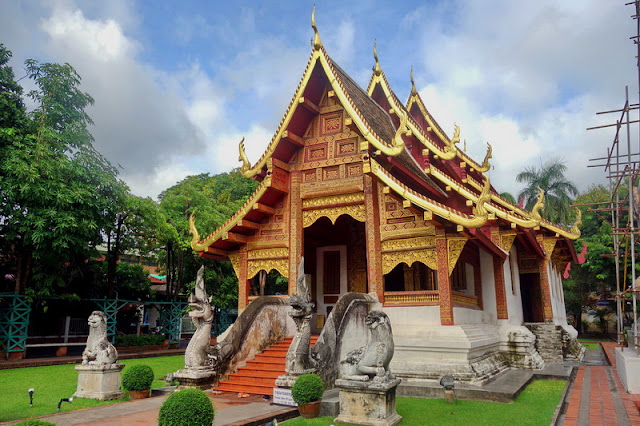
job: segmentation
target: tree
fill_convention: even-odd
[[[516,181],[526,183],[526,187],[519,193],[519,197],[524,197],[525,201],[525,208],[532,209],[536,201],[539,187],[545,192],[545,200],[544,217],[551,222],[556,223],[564,224],[568,223],[569,213],[569,208],[572,198],[578,195],[578,191],[574,184],[566,179],[564,175],[567,169],[566,165],[558,159],[554,159],[542,165],[539,170],[535,167],[528,167],[516,176]]]
[[[168,293],[173,298],[189,284],[194,282],[196,272],[200,265],[205,264],[206,275],[205,280],[209,293],[225,304],[231,304],[230,299],[222,291],[231,292],[233,298],[237,301],[237,279],[229,262],[202,259],[194,254],[190,246],[191,237],[188,222],[191,213],[195,211],[199,229],[210,232],[216,229],[237,211],[256,188],[258,182],[242,177],[237,169],[229,173],[224,173],[213,176],[206,174],[190,176],[160,194],[160,209],[167,218],[169,224],[175,228],[176,239],[166,241],[166,266]]]
[[[116,273],[121,254],[130,251],[134,251],[141,256],[148,256],[166,245],[167,241],[176,238],[175,229],[167,223],[166,218],[157,205],[152,199],[139,197],[127,192],[118,194],[119,208],[115,215],[113,223],[105,229],[107,252],[106,256],[107,268],[106,280],[107,284],[106,297],[111,298],[116,287]]]
[[[579,319],[582,313],[594,310],[597,300],[608,297],[615,289],[616,275],[615,260],[612,256],[614,251],[610,213],[599,209],[605,206],[610,200],[610,193],[603,185],[593,185],[587,191],[576,198],[576,203],[582,211],[581,237],[576,241],[576,249],[580,250],[585,243],[588,247],[585,264],[572,266],[570,278],[563,282],[565,293],[565,305],[568,313]],[[582,325],[579,320],[577,326],[579,331]]]
[[[10,105],[13,109],[6,115],[3,111],[1,129],[3,154],[0,159],[0,233],[4,240],[5,255],[12,260],[15,273],[15,293],[47,296],[65,285],[65,275],[76,265],[84,263],[102,240],[101,231],[112,222],[115,209],[114,199],[123,184],[117,178],[117,171],[93,146],[93,139],[88,129],[92,122],[84,110],[94,102],[91,96],[79,89],[81,78],[69,64],[39,63],[33,60],[26,60],[27,76],[35,81],[36,89],[27,94],[36,105],[33,111],[25,115],[24,106],[16,99],[21,93],[6,66],[9,54],[2,45],[0,56],[2,86],[11,89],[0,94],[2,105]]]

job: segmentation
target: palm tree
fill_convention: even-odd
[[[516,176],[516,181],[526,183],[526,187],[519,193],[519,197],[524,197],[526,203],[524,207],[530,211],[535,203],[538,193],[538,187],[545,191],[545,200],[544,217],[548,220],[555,223],[567,224],[569,215],[569,207],[572,202],[572,197],[578,196],[578,191],[575,185],[564,177],[567,168],[563,161],[557,159],[553,159],[542,165],[539,170],[535,167],[530,167],[526,168]]]

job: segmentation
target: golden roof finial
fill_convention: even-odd
[[[315,5],[314,3],[311,20],[312,22],[312,27],[314,31],[314,35],[313,46],[314,50],[318,50],[322,47],[322,43],[320,39],[319,33],[316,25],[315,18]]]
[[[415,85],[413,74],[413,66],[411,66],[410,77],[411,84],[412,86],[411,91],[411,95],[413,96],[417,94],[417,91]]]
[[[374,39],[374,43],[373,52],[374,58],[376,63],[375,64],[374,71],[376,75],[380,75],[381,71],[382,71],[379,62],[377,52],[377,40]]]

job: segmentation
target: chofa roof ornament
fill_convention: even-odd
[[[315,5],[314,3],[311,19],[311,25],[314,31],[314,38],[312,44],[314,50],[318,50],[322,48],[322,44],[316,24],[315,19]]]

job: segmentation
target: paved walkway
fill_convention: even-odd
[[[53,423],[59,426],[82,425],[98,425],[102,426],[113,425],[156,425],[160,407],[169,395],[164,395],[151,398],[59,413],[38,418]],[[208,392],[215,409],[214,425],[240,425],[263,424],[276,417],[281,420],[298,416],[297,409],[273,405],[258,396],[252,396],[245,398],[239,398],[234,394],[213,395]]]
[[[584,365],[579,366],[575,380],[572,384],[568,398],[568,407],[562,424],[566,426],[581,425],[640,425],[640,415],[633,402],[633,396],[626,393],[618,377],[615,367],[615,342],[601,342],[602,349],[594,350],[588,350]],[[606,359],[608,359],[611,366],[607,365]]]
[[[78,364],[82,362],[81,355],[69,356],[43,357],[33,358],[29,358],[12,360],[0,359],[0,370],[5,369],[10,369],[26,367],[32,367],[69,364]],[[122,360],[134,358],[142,358],[177,355],[181,355],[185,353],[185,348],[177,349],[166,349],[162,349],[138,351],[119,351],[118,356],[118,360]]]

